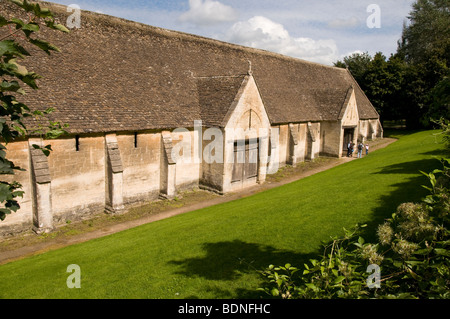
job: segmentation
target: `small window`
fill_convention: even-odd
[[[80,137],[81,136],[77,135],[75,137],[75,147],[77,152],[79,152],[80,148]]]
[[[138,137],[138,133],[136,131],[134,134],[134,147],[137,148],[138,146],[138,140],[137,142]]]

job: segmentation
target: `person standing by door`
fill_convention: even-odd
[[[364,146],[362,142],[359,142],[357,149],[358,147],[358,156],[356,157],[361,158],[362,158],[362,153]]]

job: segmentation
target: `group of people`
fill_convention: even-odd
[[[369,151],[369,145],[367,144],[364,145],[362,142],[359,142],[357,146],[358,154],[357,158],[362,158],[362,153],[365,148],[365,155],[368,155]],[[354,148],[355,144],[351,141],[350,141],[347,146],[347,157],[351,157],[353,156]]]

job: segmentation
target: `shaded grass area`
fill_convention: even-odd
[[[406,201],[416,201],[426,195],[426,190],[419,186],[428,182],[418,170],[429,171],[439,166],[439,161],[432,157],[442,154],[443,146],[437,143],[432,131],[402,135],[399,141],[364,158],[353,161],[304,179],[245,198],[192,212],[138,227],[112,235],[0,266],[0,298],[256,298],[260,296],[256,291],[262,281],[256,271],[264,268],[270,264],[283,264],[288,262],[300,266],[309,259],[321,253],[321,242],[342,233],[342,227],[351,227],[357,223],[368,223],[366,238],[374,236],[374,227],[391,215],[399,204]],[[78,264],[81,269],[81,289],[68,289],[65,282],[70,274],[65,271],[70,264]]]

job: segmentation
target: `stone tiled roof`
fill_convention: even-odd
[[[171,31],[97,13],[81,11],[81,29],[74,29],[68,34],[43,29],[39,36],[58,46],[62,52],[48,56],[44,53],[31,50],[33,56],[26,61],[27,67],[44,77],[38,81],[40,90],[31,92],[24,98],[30,106],[40,108],[54,107],[53,119],[69,124],[69,132],[74,133],[128,131],[192,127],[195,119],[211,125],[218,125],[230,106],[251,61],[253,74],[272,124],[327,120],[337,120],[349,87],[354,86],[361,119],[378,118],[375,109],[347,70],[322,65],[284,56],[266,51],[244,47],[175,31]],[[41,6],[50,8],[63,24],[70,14],[64,6],[44,2]],[[2,14],[14,15],[14,6],[2,0],[0,6]]]
[[[207,77],[197,78],[197,84],[199,101],[202,123],[208,126],[223,126],[223,121],[227,113],[244,81],[244,75],[239,76],[227,76]]]

